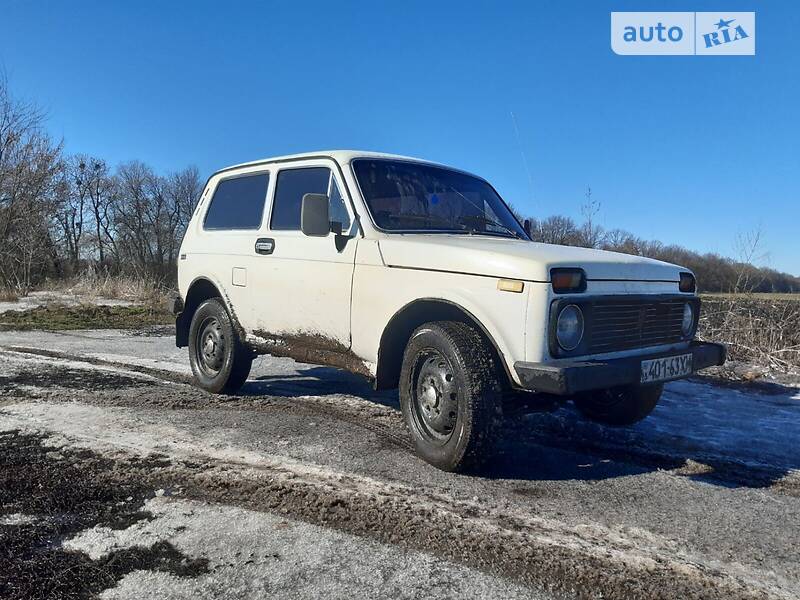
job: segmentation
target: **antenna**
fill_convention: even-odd
[[[510,114],[514,129],[517,143],[519,148],[523,163],[524,168],[527,175],[529,187],[530,199],[532,205],[534,203],[533,184],[532,176],[528,164],[527,159],[522,146],[518,127],[516,118],[512,110]]]

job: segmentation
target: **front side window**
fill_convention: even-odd
[[[361,159],[353,161],[353,169],[365,200],[376,225],[384,230],[403,232],[416,231],[491,235],[527,239],[519,224],[503,201],[490,185],[481,179],[450,169],[418,163],[380,159]]]
[[[217,185],[204,219],[203,229],[217,230],[234,229],[258,229],[261,224],[269,179],[268,172],[231,178],[222,180]]]
[[[272,230],[300,230],[301,218],[301,206],[303,196],[308,193],[327,194],[331,175],[330,169],[323,167],[312,167],[283,170],[278,173],[270,226]]]
[[[350,226],[350,217],[345,205],[345,201],[340,192],[338,186],[334,177],[331,178],[329,197],[330,222],[338,222],[342,224],[342,231],[347,231]]]
[[[345,205],[345,202],[331,170],[325,167],[312,167],[282,170],[278,175],[271,224],[271,230],[300,230],[302,198],[306,193],[316,193],[328,195],[329,201],[330,221],[342,223],[342,230],[346,231],[350,225],[350,217]]]

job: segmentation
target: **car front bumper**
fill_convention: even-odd
[[[603,360],[595,360],[574,358],[558,359],[545,363],[516,362],[514,368],[524,388],[533,392],[560,395],[572,395],[579,392],[629,385],[640,384],[641,361],[692,353],[692,372],[711,366],[724,364],[727,352],[726,347],[721,344],[700,342],[693,342],[686,350],[664,352],[652,354]]]

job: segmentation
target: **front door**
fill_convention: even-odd
[[[256,286],[254,290],[254,334],[259,337],[280,336],[303,340],[313,347],[341,350],[350,348],[350,325],[351,289],[357,240],[354,234],[352,209],[335,164],[331,159],[316,159],[294,163],[278,170],[275,177],[268,222],[259,234],[263,254],[259,254],[259,267],[256,271]],[[329,195],[331,220],[342,223],[343,236],[307,237],[300,230],[301,198],[308,193],[320,193]]]

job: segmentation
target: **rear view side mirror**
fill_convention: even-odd
[[[323,194],[306,193],[302,198],[301,211],[301,230],[306,236],[324,237],[329,235],[331,228],[329,213],[329,199],[327,195]]]

